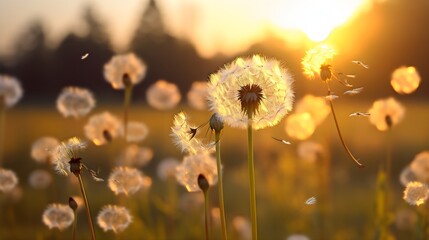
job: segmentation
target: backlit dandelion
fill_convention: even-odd
[[[134,53],[130,53],[126,54],[122,54],[113,56],[104,66],[104,76],[107,82],[111,84],[114,89],[122,89],[126,88],[126,85],[136,85],[142,81],[146,74],[146,66],[142,60],[137,57]]]
[[[179,147],[182,152],[192,154],[196,154],[205,148],[204,144],[199,139],[195,137],[195,133],[193,133],[197,131],[197,126],[190,124],[188,116],[183,112],[174,115],[173,125],[171,128],[171,132],[170,136],[171,136],[175,145]]]
[[[59,144],[60,144],[59,140],[53,137],[41,137],[34,142],[31,149],[31,157],[36,161],[40,163],[51,163],[54,159],[55,151]]]
[[[102,208],[97,217],[97,222],[100,227],[106,232],[110,230],[112,230],[114,233],[118,233],[124,231],[132,222],[132,216],[131,216],[129,211],[126,207],[114,205],[107,205]]]
[[[425,203],[429,196],[429,189],[427,185],[420,182],[410,182],[406,187],[403,194],[403,199],[408,203],[411,205],[415,205],[418,206]]]
[[[127,146],[125,150],[123,150],[119,156],[118,155],[117,161],[119,165],[129,166],[142,167],[148,164],[153,157],[154,153],[152,149],[147,147],[141,147],[135,144],[132,144]]]
[[[53,163],[55,165],[55,169],[59,174],[66,175],[66,176],[71,173],[72,173],[70,162],[75,161],[80,158],[80,154],[87,146],[86,142],[81,141],[79,138],[73,137],[61,143],[56,149],[55,153],[55,157]]]
[[[303,113],[308,112],[313,120],[316,126],[320,125],[326,118],[329,114],[330,112],[330,108],[325,98],[321,97],[317,97],[310,94],[307,94],[300,100],[296,103],[295,110],[296,113]]]
[[[419,74],[416,68],[411,66],[407,67],[403,66],[402,67],[395,69],[392,74],[391,79],[391,85],[396,92],[400,94],[409,94],[413,92],[419,87],[421,79]]]
[[[121,125],[120,131],[120,135],[124,137],[124,139],[125,137],[127,142],[133,142],[135,143],[143,141],[147,137],[149,133],[149,129],[145,123],[141,122],[133,121],[128,122],[127,134],[125,134],[125,127]]]
[[[8,192],[12,190],[17,186],[18,182],[18,178],[15,172],[11,170],[5,169],[0,168],[0,191],[3,192]]]
[[[423,151],[415,156],[413,160],[410,165],[410,169],[415,176],[418,180],[424,182],[429,183],[429,151]]]
[[[370,123],[376,126],[377,129],[381,131],[385,131],[396,125],[401,122],[403,118],[405,113],[405,109],[401,104],[392,97],[388,98],[375,101],[372,106],[368,111],[370,115],[369,118]]]
[[[159,80],[147,89],[146,98],[149,105],[154,108],[158,110],[170,110],[174,108],[178,104],[181,99],[181,96],[178,87],[174,84],[168,82],[164,80]]]
[[[316,126],[310,114],[306,112],[305,113],[301,113],[297,114],[297,113],[290,115],[286,120],[285,125],[285,129],[288,135],[293,138],[300,140],[304,140],[310,137],[314,132],[316,128]]]
[[[95,106],[96,102],[91,91],[87,89],[79,87],[65,87],[62,91],[60,95],[58,96],[56,104],[58,111],[65,117],[70,117],[79,118],[84,116],[88,114]]]
[[[216,185],[217,181],[217,171],[216,162],[214,158],[207,152],[201,152],[197,154],[185,156],[182,162],[176,169],[176,178],[178,182],[182,185],[186,187],[189,192],[194,192],[201,191],[198,185],[198,177],[201,173],[206,178],[210,186]]]
[[[175,179],[176,169],[180,164],[180,163],[177,159],[173,158],[165,158],[167,159],[163,159],[158,165],[157,169],[157,173],[158,177],[162,180]]]
[[[73,223],[74,219],[74,215],[73,211],[68,205],[62,204],[58,204],[54,203],[49,205],[48,206],[43,213],[42,218],[42,220],[45,225],[49,227],[49,229],[58,228],[59,230],[63,230],[69,227]]]
[[[146,190],[150,187],[152,182],[149,177],[144,176],[142,172],[135,168],[125,167],[115,167],[112,171],[108,179],[108,185],[111,190],[117,195],[122,193],[126,195],[133,194],[141,189]]]
[[[300,143],[299,144],[297,148],[297,154],[299,158],[310,162],[314,162],[318,160],[320,160],[321,156],[323,153],[323,146],[320,144],[316,142],[312,141],[304,141]]]
[[[196,81],[192,83],[191,88],[187,94],[187,98],[189,105],[198,110],[206,110],[208,107],[207,101],[208,93],[208,86],[207,82],[197,81]]]
[[[336,51],[330,46],[325,44],[321,44],[307,51],[305,56],[302,60],[303,72],[306,77],[310,79],[314,79],[320,76],[323,81],[330,80],[331,78],[330,65],[329,65],[335,55],[336,55]]]
[[[48,187],[51,183],[53,179],[51,173],[45,170],[39,169],[37,169],[30,173],[28,180],[30,186],[36,189],[44,189]]]
[[[94,115],[90,117],[87,123],[84,127],[85,136],[90,140],[97,146],[106,144],[110,142],[119,135],[119,132],[121,125],[120,121],[115,116],[108,112],[102,112],[104,113]]]
[[[4,106],[9,108],[13,106],[21,99],[23,95],[23,91],[20,82],[14,77],[7,75],[0,75],[0,109],[3,105]]]

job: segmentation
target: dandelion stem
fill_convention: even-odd
[[[204,195],[204,202],[205,202],[204,206],[205,218],[205,239],[208,240],[209,240],[209,206],[208,191],[203,191]]]
[[[344,140],[339,127],[338,120],[337,120],[335,112],[334,107],[332,100],[329,100],[330,106],[335,123],[338,134],[342,144],[347,153],[351,160],[353,160],[357,165],[357,166],[361,168],[365,166],[364,165],[360,163],[358,159],[355,158],[349,149],[347,145]],[[327,82],[326,82],[328,90],[328,96],[331,95],[331,91],[329,86]]]
[[[79,181],[80,187],[81,192],[84,199],[87,215],[88,220],[90,228],[91,234],[91,239],[94,240],[96,239],[95,234],[94,228],[92,220],[90,208],[86,193],[85,189],[81,175],[82,174],[78,174],[76,175]]]
[[[125,87],[124,105],[124,137],[125,141],[127,141],[128,129],[128,113],[131,100],[132,96],[132,85],[130,85]]]
[[[250,195],[250,206],[251,210],[252,232],[252,238],[253,240],[257,240],[257,218],[256,197],[255,176],[254,164],[253,143],[253,138],[252,117],[253,114],[250,110],[248,113],[248,169],[249,173]]]
[[[76,240],[76,236],[77,222],[77,210],[73,210],[74,212],[74,216],[73,231],[73,240]]]
[[[0,103],[0,168],[1,168],[3,164],[4,146],[5,127],[6,117],[6,109],[3,103],[1,102]],[[0,99],[1,100],[1,97]]]
[[[218,175],[218,189],[220,213],[222,232],[223,239],[226,240],[227,238],[227,231],[225,213],[224,203],[223,182],[223,175],[221,167],[221,163],[220,144],[220,131],[215,131],[216,152],[217,169]]]

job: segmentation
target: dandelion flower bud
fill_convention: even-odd
[[[171,179],[175,179],[176,169],[176,167],[180,165],[180,163],[177,159],[173,158],[165,158],[167,159],[163,159],[158,165],[157,170],[157,174],[160,179],[166,181],[164,180]]]
[[[125,207],[113,205],[107,205],[102,208],[97,217],[97,222],[100,227],[106,232],[106,231],[111,230],[115,233],[118,233],[124,231],[129,225],[132,222],[132,218],[128,209]]]
[[[67,87],[62,90],[62,93],[58,96],[56,104],[58,111],[65,117],[70,117],[79,118],[84,116],[88,114],[95,106],[95,100],[92,93],[88,89],[77,87]]]
[[[0,168],[0,191],[3,192],[8,192],[14,189],[18,183],[18,178],[15,173],[15,172],[11,170],[5,169]]]
[[[197,180],[199,188],[204,192],[205,192],[209,189],[210,185],[208,182],[208,181],[203,174],[199,174]]]
[[[77,202],[71,197],[69,197],[69,202],[68,200],[69,206],[73,211],[77,211],[78,207],[79,207]]]
[[[108,185],[111,190],[117,195],[123,193],[126,195],[133,194],[142,189],[148,189],[151,185],[152,181],[149,177],[145,177],[142,172],[135,168],[123,167],[115,167],[109,177],[108,181]]]
[[[20,82],[14,77],[7,75],[0,75],[0,109],[2,106],[11,107],[13,106],[22,98],[23,92]]]
[[[80,161],[81,159],[79,155],[81,151],[82,151],[86,148],[87,144],[79,139],[74,137],[62,142],[56,149],[55,153],[55,157],[53,163],[55,165],[55,169],[58,173],[67,176],[70,172],[75,174],[80,173],[81,167]]]
[[[429,151],[424,151],[418,154],[417,154],[413,160],[410,165],[410,168],[413,173],[416,177],[418,179],[423,182],[429,182]]]
[[[48,187],[51,183],[53,179],[51,173],[45,170],[39,169],[38,170],[34,170],[30,175],[28,180],[29,180],[30,187],[31,186],[36,189],[44,189]]]
[[[119,135],[119,132],[121,125],[120,121],[115,116],[108,112],[102,112],[104,113],[94,115],[90,117],[87,123],[84,127],[84,131],[87,138],[93,142],[97,146],[103,145],[110,142]]]
[[[403,67],[405,66],[398,68],[392,73],[391,80],[391,85],[396,92],[400,94],[409,94],[415,91],[419,86],[421,79],[419,74],[415,67],[410,66],[408,67]]]
[[[194,192],[202,190],[199,186],[199,174],[203,175],[207,181],[209,186],[212,186],[216,184],[218,179],[216,160],[207,152],[202,152],[195,155],[191,155],[185,156],[182,162],[176,169],[176,178],[178,182],[182,185],[186,187],[189,192]]]
[[[420,182],[409,182],[404,191],[403,198],[403,199],[411,205],[415,205],[418,206],[424,203],[428,199],[429,195],[429,191],[428,186]]]
[[[210,124],[210,128],[216,132],[220,133],[221,131],[224,127],[224,123],[222,119],[215,113],[211,116],[209,123]]]
[[[150,162],[153,157],[154,153],[152,149],[147,147],[141,147],[135,144],[130,144],[132,145],[127,146],[125,150],[121,152],[122,153],[118,156],[117,161],[119,165],[129,166],[142,167],[146,165]]]
[[[146,74],[146,65],[133,53],[127,53],[129,54],[114,55],[104,66],[104,76],[107,82],[111,84],[114,89],[124,89],[128,85],[136,85],[142,81]]]
[[[33,144],[31,150],[31,157],[36,161],[40,163],[49,163],[53,161],[54,160],[55,150],[58,146],[60,143],[58,139],[51,137],[44,137],[37,139]]]
[[[63,230],[67,228],[73,223],[74,219],[74,214],[72,209],[68,206],[64,204],[54,204],[56,203],[48,205],[48,206],[43,213],[42,218],[44,224],[50,228],[48,229],[58,228],[59,230]]]
[[[368,111],[370,114],[369,119],[372,124],[375,125],[378,130],[383,131],[387,130],[401,122],[405,114],[405,110],[403,106],[392,97],[385,99],[381,99],[374,102],[372,106]]]
[[[293,114],[288,117],[285,124],[285,129],[287,133],[289,136],[299,140],[304,140],[310,137],[314,132],[316,127],[314,122],[309,113],[305,112],[306,113]]]
[[[207,101],[208,93],[208,87],[207,82],[197,81],[196,81],[192,83],[191,88],[187,94],[187,99],[190,106],[198,110],[206,110],[208,107]]]
[[[181,96],[178,87],[174,84],[168,82],[164,80],[159,80],[148,88],[146,95],[148,104],[152,107],[158,110],[170,110],[174,108],[178,104],[181,99]]]
[[[130,121],[129,123],[128,121],[127,132],[127,137],[126,141],[129,142],[134,142],[134,143],[143,141],[148,136],[149,132],[149,130],[146,124],[142,122]],[[121,125],[120,131],[120,135],[124,137],[125,133],[124,125]]]

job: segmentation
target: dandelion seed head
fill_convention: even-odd
[[[37,139],[33,144],[31,150],[31,156],[36,162],[43,163],[49,163],[53,161],[54,159],[55,151],[59,144],[60,144],[59,140],[53,137],[44,137]]]
[[[3,192],[8,192],[14,189],[17,185],[19,180],[15,172],[11,170],[0,168],[0,191]]]
[[[289,236],[285,239],[288,240],[309,240],[311,239],[307,236],[302,234],[293,234]]]
[[[135,144],[131,144],[126,147],[126,149],[122,151],[120,155],[118,156],[117,161],[119,165],[127,166],[142,167],[146,165],[150,162],[154,155],[154,153],[152,149],[147,147],[141,147]]]
[[[207,82],[197,81],[196,81],[192,83],[191,88],[187,94],[187,99],[190,106],[198,110],[204,110],[208,109],[207,96],[208,98],[208,86]]]
[[[252,233],[251,224],[249,220],[241,216],[237,216],[233,218],[232,222],[232,226],[235,232],[237,233],[240,240],[251,240],[252,238]]]
[[[409,94],[413,92],[419,87],[421,80],[420,76],[416,68],[411,66],[407,67],[403,66],[393,71],[391,78],[391,85],[396,92],[400,94]]]
[[[42,216],[42,220],[45,225],[49,227],[49,229],[58,228],[59,230],[63,230],[67,228],[73,223],[74,219],[74,214],[72,209],[67,205],[54,203],[55,204],[49,204],[47,208],[44,211]]]
[[[177,86],[164,80],[159,80],[148,88],[146,95],[148,104],[152,107],[158,110],[169,110],[174,109],[181,99],[181,95],[179,90]]]
[[[429,182],[429,151],[424,151],[418,154],[417,154],[413,160],[410,165],[410,168],[415,177],[421,181],[425,182]]]
[[[117,167],[112,170],[112,172],[109,177],[108,181],[108,185],[111,190],[117,195],[122,193],[126,195],[133,194],[141,189],[145,190],[149,188],[152,182],[150,178],[145,176],[142,172],[135,168],[127,167]]]
[[[409,182],[417,181],[419,180],[415,174],[411,169],[409,165],[402,170],[400,174],[400,178],[399,178],[402,185],[405,187],[407,186]]]
[[[106,232],[110,230],[111,230],[116,234],[125,230],[132,222],[132,216],[131,216],[129,211],[126,207],[114,205],[105,205],[99,213],[97,217],[97,222],[100,227]]]
[[[79,118],[84,116],[88,114],[95,106],[96,102],[91,91],[87,89],[78,87],[66,87],[61,92],[57,99],[56,105],[59,112],[65,117],[70,117]]]
[[[79,154],[86,148],[87,144],[83,141],[78,138],[74,137],[62,142],[61,143],[55,150],[55,155],[53,163],[55,165],[55,169],[58,173],[62,175],[66,175],[66,176],[71,173],[70,168],[70,164],[69,162],[73,159],[77,159],[79,158]]]
[[[51,183],[53,179],[53,178],[50,172],[47,171],[42,169],[38,169],[31,172],[28,179],[29,183],[30,186],[36,189],[46,189]]]
[[[197,129],[197,127],[189,123],[189,117],[183,112],[174,115],[173,125],[171,128],[171,132],[170,136],[172,137],[173,142],[182,152],[192,154],[196,154],[200,151],[204,150],[205,148],[204,144],[190,132],[191,129]]]
[[[209,152],[205,151],[206,152],[201,152],[195,155],[191,155],[185,156],[182,162],[176,169],[176,178],[179,183],[180,184],[186,187],[189,192],[194,192],[201,191],[198,182],[198,177],[200,174],[204,176],[211,187],[216,184],[218,179],[217,168],[216,162]]]
[[[330,63],[335,55],[337,54],[335,50],[330,46],[325,44],[321,44],[307,51],[301,63],[303,68],[303,72],[306,77],[310,79],[315,79],[319,77],[323,80],[327,80],[331,79],[331,66],[327,63]]]
[[[312,141],[302,141],[304,142],[300,142],[297,148],[297,154],[299,158],[310,162],[315,162],[320,158],[324,151],[323,146],[319,143]]]
[[[429,189],[427,185],[420,182],[414,181],[416,182],[412,182],[408,183],[404,191],[403,195],[403,199],[408,203],[411,205],[415,205],[418,206],[425,203],[429,196]]]
[[[121,124],[117,117],[108,112],[104,112],[99,114],[96,114],[90,117],[88,121],[84,127],[85,136],[90,140],[96,145],[98,146],[106,144],[110,142],[119,135],[119,131],[121,126]]]
[[[418,220],[417,214],[413,211],[409,209],[400,209],[395,215],[395,224],[398,229],[403,230],[411,230],[415,227]]]
[[[149,133],[149,129],[145,123],[141,122],[134,121],[130,121],[127,125],[127,137],[126,141],[136,143],[145,140]],[[124,129],[124,125],[121,125],[120,132],[120,136],[124,136],[125,131]]]
[[[208,101],[210,109],[221,117],[227,125],[243,129],[247,128],[249,120],[247,113],[251,114],[252,127],[255,129],[261,129],[278,124],[287,113],[292,110],[294,95],[292,88],[293,79],[288,70],[282,67],[278,61],[273,59],[266,59],[258,55],[248,58],[238,58],[232,62],[226,65],[216,73],[210,76],[210,81],[208,85]]]
[[[329,114],[331,111],[328,103],[327,102],[325,98],[321,97],[317,97],[310,94],[307,94],[300,100],[296,103],[295,110],[296,113],[303,113],[308,112],[311,116],[316,126],[320,125],[326,118]]]
[[[136,85],[142,81],[146,74],[147,68],[144,62],[140,59],[133,53],[129,53],[127,54],[122,54],[113,56],[104,66],[104,76],[107,82],[111,84],[114,89],[125,89],[128,80],[131,85]],[[127,80],[123,79],[127,77]]]
[[[17,78],[7,75],[0,75],[0,102],[0,107],[3,105],[9,108],[13,106],[21,99],[23,95],[23,91],[20,83]]]
[[[180,164],[180,163],[177,159],[173,158],[165,158],[167,159],[163,159],[158,165],[157,170],[157,174],[160,179],[164,181],[170,179],[175,179],[176,169]]]
[[[286,133],[291,137],[300,140],[304,140],[310,137],[314,132],[316,127],[314,122],[310,114],[311,113],[306,112],[304,113],[296,113],[291,115],[286,119],[285,126]]]
[[[376,126],[377,129],[381,131],[385,131],[401,122],[405,114],[405,108],[397,101],[392,97],[385,99],[381,99],[374,102],[372,106],[368,111],[370,115],[369,120],[372,124]]]

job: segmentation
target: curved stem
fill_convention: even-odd
[[[348,155],[350,159],[354,161],[357,165],[357,166],[361,168],[365,166],[364,165],[360,163],[358,159],[355,158],[349,149],[347,145],[344,140],[339,127],[338,120],[337,120],[335,112],[334,107],[332,100],[329,100],[330,106],[335,123],[338,134],[342,144]],[[328,91],[328,95],[331,95],[331,91],[328,83],[326,82],[327,87]]]
[[[132,96],[132,85],[125,87],[124,105],[124,138],[127,143],[128,127],[128,112]]]
[[[227,231],[225,213],[224,203],[223,182],[223,175],[221,167],[221,163],[220,144],[220,131],[215,131],[216,152],[217,169],[218,175],[218,189],[220,213],[222,232],[222,239],[226,240],[227,238]]]
[[[252,232],[252,238],[253,240],[257,240],[257,218],[256,197],[255,176],[254,164],[253,143],[253,139],[252,118],[252,114],[250,111],[248,114],[248,170],[249,174],[250,194],[250,208],[251,212]]]
[[[86,208],[87,216],[90,228],[91,234],[91,239],[94,240],[96,239],[95,234],[94,228],[91,215],[90,208],[86,193],[85,189],[81,175],[82,174],[78,174],[76,175],[79,181],[80,187],[81,192],[84,199],[85,204]]]
[[[205,205],[204,203],[205,220],[205,239],[208,240],[209,240],[209,204],[208,195],[208,191],[204,191],[204,199]]]

